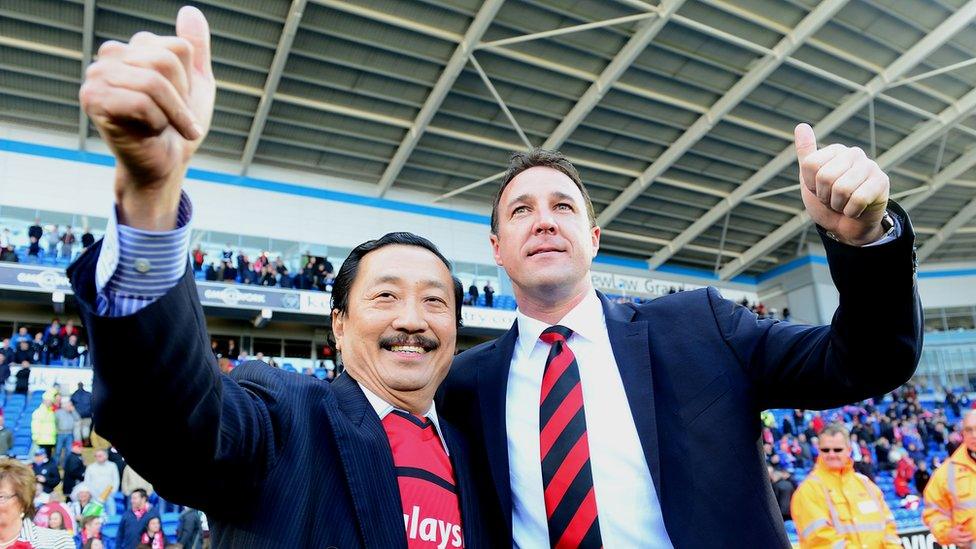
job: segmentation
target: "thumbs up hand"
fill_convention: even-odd
[[[808,124],[799,124],[795,130],[795,145],[799,166],[802,199],[806,210],[814,222],[835,235],[840,241],[850,245],[861,246],[878,240],[885,234],[880,223],[886,212],[890,185],[888,177],[874,161],[868,158],[860,148],[833,144],[818,150],[814,130]]]
[[[98,60],[89,66],[78,96],[82,106],[117,159],[115,189],[121,223],[149,230],[167,230],[175,227],[182,183],[191,157],[199,147],[210,125],[215,102],[215,82],[211,66],[209,26],[199,9],[186,6],[179,11],[176,23],[176,36],[159,36],[146,32],[136,33],[127,44],[111,41],[104,43],[98,51]]]

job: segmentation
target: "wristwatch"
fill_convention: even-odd
[[[886,237],[891,236],[895,228],[895,223],[893,218],[889,210],[886,210],[885,214],[881,220],[881,226],[884,232],[884,234],[882,238]]]

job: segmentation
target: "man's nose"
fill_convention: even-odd
[[[393,322],[393,327],[398,330],[409,333],[416,333],[425,331],[429,328],[425,316],[423,306],[420,302],[409,300],[401,308]]]

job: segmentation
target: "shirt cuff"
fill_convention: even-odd
[[[111,316],[121,316],[134,313],[158,299],[177,284],[184,274],[188,261],[191,230],[192,204],[186,193],[181,192],[176,228],[169,231],[150,231],[138,229],[118,223],[117,206],[112,208],[96,267],[97,308],[100,314]]]
[[[886,234],[876,241],[862,246],[860,247],[869,247],[882,245],[895,240],[901,236],[902,232],[902,225],[898,216],[892,214],[891,218],[893,222],[893,227]]]

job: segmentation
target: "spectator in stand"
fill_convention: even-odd
[[[230,243],[227,243],[221,254],[221,261],[230,263],[233,259],[233,253],[232,248]]]
[[[37,363],[36,358],[32,349],[32,341],[20,341],[14,356],[14,361],[21,364],[25,362],[32,364]]]
[[[13,443],[13,434],[12,430],[6,428],[4,415],[0,414],[0,456],[12,456]]]
[[[37,483],[42,487],[44,493],[51,494],[61,481],[61,477],[57,465],[49,459],[49,454],[42,449],[35,450],[33,461],[33,469]]]
[[[911,483],[914,479],[915,467],[914,462],[905,452],[899,460],[896,467],[896,473],[894,479],[894,487],[896,495],[902,499],[912,493],[911,488]]]
[[[63,367],[78,367],[80,362],[80,354],[79,350],[78,339],[76,335],[72,335],[68,337],[61,350],[61,362]]]
[[[235,282],[237,277],[237,269],[228,261],[223,261],[223,281]]]
[[[59,335],[63,340],[72,335],[80,336],[80,332],[79,328],[75,324],[73,319],[69,319],[63,327],[59,330]]]
[[[87,545],[90,546],[91,540],[102,540],[101,530],[103,519],[99,516],[84,516],[79,519],[79,532],[74,536],[77,547],[81,548]]]
[[[185,549],[202,549],[202,520],[200,511],[187,506],[180,515],[176,533],[178,543]]]
[[[61,239],[58,225],[53,225],[46,236],[47,252],[47,256],[51,258],[57,257],[57,249]]]
[[[76,484],[70,495],[71,501],[68,505],[69,510],[79,523],[83,517],[101,517],[105,516],[105,507],[99,501],[95,500],[90,487],[86,484]]]
[[[47,528],[54,530],[70,531],[66,524],[65,518],[60,511],[55,510],[50,512],[47,519]]]
[[[12,236],[10,231],[8,228],[4,228],[0,233],[0,248],[5,249],[12,246]]]
[[[493,308],[493,298],[495,291],[491,285],[490,281],[486,281],[485,285],[483,288],[485,299],[485,306],[489,308]]]
[[[86,251],[89,248],[94,245],[95,241],[94,235],[90,231],[90,227],[85,227],[81,239],[82,252]]]
[[[10,377],[11,372],[10,368],[10,364],[7,359],[7,355],[3,354],[0,354],[0,387],[6,386],[6,383]]]
[[[35,217],[34,224],[29,227],[28,230],[29,247],[30,247],[29,255],[34,256],[39,255],[39,244],[43,236],[43,227],[41,226],[39,217]]]
[[[225,356],[230,360],[237,360],[239,355],[239,351],[236,347],[236,343],[234,339],[230,339],[228,342],[227,352]]]
[[[241,276],[241,283],[248,284],[254,283],[254,274],[251,268],[248,256],[247,256],[242,249],[238,254],[236,260],[237,269]]]
[[[263,286],[275,286],[277,282],[274,269],[271,265],[265,265],[262,269],[262,274],[260,279],[259,284]]]
[[[473,306],[478,306],[479,290],[474,280],[472,282],[468,289],[468,293],[469,303]]]
[[[86,468],[82,458],[82,453],[83,447],[81,442],[76,440],[71,443],[71,447],[66,457],[63,467],[64,470],[62,490],[64,494],[72,494],[75,487],[83,482]]]
[[[210,281],[218,281],[218,276],[216,268],[216,263],[211,263],[206,267],[204,275],[205,280]]]
[[[61,347],[63,343],[61,336],[61,326],[58,319],[54,319],[49,327],[45,331],[44,342],[48,352],[47,359],[48,363],[59,363],[61,356]]]
[[[52,458],[55,445],[57,441],[57,424],[52,401],[48,398],[44,398],[39,406],[33,411],[31,419],[31,433],[34,444],[44,450],[48,458]]]
[[[53,461],[60,467],[65,467],[66,460],[70,454],[76,428],[76,423],[80,420],[80,416],[67,396],[61,399],[61,405],[55,412],[56,425],[57,431],[55,451],[53,457]],[[65,491],[70,493],[70,489]]]
[[[952,410],[954,416],[958,417],[961,416],[961,410],[957,396],[947,387],[943,386],[942,390],[945,394],[945,403],[946,407]]]
[[[14,246],[10,245],[5,247],[0,247],[0,262],[8,262],[15,263],[19,262],[19,259],[15,252]]]
[[[29,328],[25,326],[18,327],[18,332],[14,335],[11,342],[14,347],[17,348],[21,342],[26,342],[30,343],[32,339],[29,333]]]
[[[92,420],[92,394],[84,389],[84,383],[79,382],[76,390],[71,396],[71,401],[80,417],[78,424],[78,430],[75,434],[75,440],[90,446],[90,440]]]
[[[37,487],[35,475],[29,466],[14,460],[1,460],[0,465],[0,535],[0,540],[7,540],[7,547],[49,549],[74,549],[75,545],[69,532],[53,530],[36,526],[32,520],[35,513],[34,500]]]
[[[14,355],[16,351],[11,342],[10,338],[3,338],[0,342],[0,354],[4,355],[8,364],[13,362]]]
[[[917,463],[918,467],[914,474],[914,481],[916,489],[919,494],[923,494],[926,486],[928,483],[931,477],[928,467],[927,461],[922,460]]]
[[[784,469],[777,469],[772,466],[767,466],[769,475],[773,490],[774,496],[778,504],[784,520],[791,520],[790,509],[791,500],[796,487],[788,470]]]
[[[141,549],[165,549],[166,545],[165,535],[162,531],[161,521],[160,517],[156,516],[149,519],[140,539],[140,544],[137,546]]]
[[[47,351],[44,342],[42,332],[37,332],[31,344],[31,350],[35,357],[38,364],[47,364]]]
[[[100,502],[104,503],[106,509],[110,514],[114,514],[114,494],[118,491],[120,484],[120,478],[119,469],[112,463],[108,461],[108,452],[102,448],[95,452],[95,461],[87,466],[84,479],[84,483],[89,487],[94,497]]]
[[[76,236],[72,233],[72,228],[69,224],[66,228],[65,232],[61,237],[61,247],[60,258],[67,260],[71,260],[73,255],[73,248],[77,240]]]
[[[313,279],[314,288],[324,292],[330,277],[325,265],[321,263],[317,263],[315,273]]]
[[[159,519],[159,512],[148,503],[148,496],[144,490],[138,489],[130,495],[130,508],[124,512],[120,521],[116,538],[116,548],[121,549],[135,549],[140,542],[142,536],[151,518]]]
[[[208,254],[202,250],[201,246],[198,244],[192,252],[192,259],[194,271],[201,271],[205,258]]]
[[[16,380],[14,393],[17,394],[27,395],[29,389],[30,367],[30,362],[24,361],[20,363],[21,367],[14,376]]]

